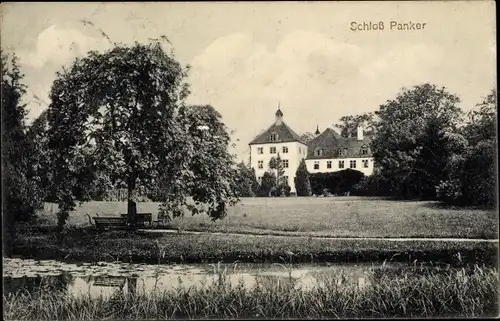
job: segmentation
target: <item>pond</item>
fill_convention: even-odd
[[[374,282],[378,271],[382,268],[381,264],[330,264],[302,265],[280,264],[222,264],[162,265],[131,264],[119,262],[110,263],[106,262],[71,264],[52,260],[40,261],[25,259],[4,259],[3,266],[4,295],[14,294],[20,292],[28,292],[32,294],[42,288],[51,291],[64,291],[69,295],[77,296],[108,297],[119,291],[126,293],[149,293],[156,290],[160,291],[193,287],[208,287],[218,284],[221,274],[232,287],[243,286],[248,289],[254,288],[258,285],[262,287],[271,286],[288,286],[306,291],[315,286],[321,286],[324,281],[335,276],[339,286],[343,283],[349,283],[362,288],[368,286]],[[383,267],[385,269],[405,269],[405,264],[397,263],[392,263]]]

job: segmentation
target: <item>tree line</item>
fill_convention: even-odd
[[[497,191],[497,134],[496,130],[497,112],[497,92],[493,90],[469,112],[465,113],[458,105],[460,101],[458,96],[449,92],[444,88],[429,83],[402,90],[394,100],[389,100],[373,113],[342,117],[336,126],[343,137],[355,136],[357,125],[362,125],[366,129],[365,134],[372,135],[371,147],[375,163],[374,174],[363,178],[352,190],[359,195],[373,195],[386,196],[402,199],[437,200],[450,205],[495,206]],[[296,188],[298,195],[310,195],[310,181],[305,164],[301,164],[296,173],[300,188]],[[304,137],[312,138],[310,133],[306,133]]]

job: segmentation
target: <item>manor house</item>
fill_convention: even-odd
[[[308,173],[319,173],[340,171],[346,169],[356,170],[368,175],[372,175],[374,166],[373,157],[369,145],[372,137],[364,134],[362,126],[357,128],[357,135],[353,137],[343,137],[329,127],[321,133],[318,127],[315,133],[316,137],[307,143],[283,121],[283,113],[278,106],[273,124],[249,143],[250,149],[250,164],[255,170],[259,184],[265,172],[269,170],[269,162],[274,157],[280,156],[284,170],[284,179],[291,188],[291,193],[296,193],[294,181],[296,171],[302,159],[305,159]]]

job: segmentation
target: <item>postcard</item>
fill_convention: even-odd
[[[302,2],[147,2],[1,3],[2,131],[3,304],[5,320],[116,319],[152,320],[167,319],[329,319],[498,317],[498,187],[496,19],[494,1],[306,1]]]

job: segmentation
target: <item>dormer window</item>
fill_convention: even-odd
[[[368,153],[368,147],[365,145],[364,144],[361,148],[361,155],[367,155]]]
[[[278,133],[274,132],[270,135],[270,140],[272,141],[276,141],[280,138],[279,137]]]
[[[338,155],[341,156],[347,156],[347,148],[339,148],[338,151]]]
[[[340,147],[338,150],[338,154],[339,156],[343,156],[343,151]]]
[[[323,154],[323,149],[318,148],[318,149],[315,150],[315,156],[322,156]]]

